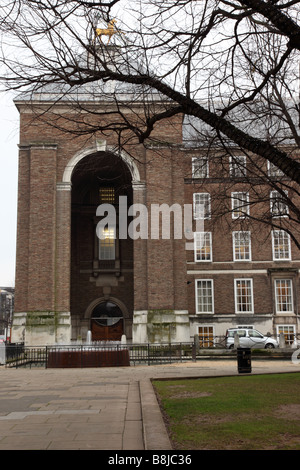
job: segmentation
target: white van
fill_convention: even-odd
[[[266,348],[270,349],[279,347],[279,343],[271,337],[263,335],[255,329],[247,328],[231,328],[226,331],[226,348],[234,348],[234,340],[236,333],[239,339],[239,346],[243,348]]]

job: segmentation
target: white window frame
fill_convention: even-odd
[[[193,211],[194,219],[197,220],[201,219],[206,220],[211,218],[211,202],[210,193],[194,193],[193,196]],[[203,202],[199,200],[203,198]]]
[[[240,191],[242,192],[233,192],[231,193],[232,213],[232,218],[235,219],[243,219],[250,215],[249,197],[249,193],[248,192],[244,192]],[[242,210],[240,209],[238,208],[242,208]]]
[[[246,156],[244,155],[240,155],[238,156],[231,156],[230,159],[230,176],[234,178],[235,177],[241,178],[246,176],[247,170],[246,166],[247,164]]]
[[[250,261],[252,260],[251,247],[251,232],[249,231],[233,231],[232,233],[233,253],[233,260],[238,262],[241,261]],[[237,249],[240,247],[245,246],[247,245],[241,245],[240,241],[245,235],[246,234],[247,234],[248,240],[248,244],[249,258],[238,258],[236,255],[237,252],[236,247]]]
[[[253,279],[251,278],[241,278],[237,279],[234,279],[234,285],[235,305],[235,313],[238,314],[253,314],[254,312],[254,306],[253,285]],[[250,295],[251,305],[249,304],[251,308],[247,310],[240,310],[239,308],[239,304],[243,303],[239,301],[239,290],[238,283],[243,283],[245,282],[250,283],[249,287],[250,289]]]
[[[212,262],[212,236],[211,232],[195,232],[194,235],[194,261],[197,262]],[[198,250],[205,247],[209,248],[209,251],[207,252],[209,256],[207,259],[198,259]]]
[[[274,280],[275,300],[275,308],[276,314],[293,314],[294,312],[293,290],[293,284],[292,279],[280,278]],[[279,302],[278,296],[278,291],[277,287],[278,283],[283,283],[283,282],[287,283],[288,286],[289,284],[289,294],[290,300],[289,304],[291,307],[291,309],[284,310],[280,309],[280,303],[284,304],[282,303],[284,302]]]
[[[274,190],[270,192],[270,212],[272,217],[288,217],[289,211],[288,205],[284,202],[277,202],[278,205],[279,203],[278,210],[274,211],[274,204],[273,199],[275,199],[277,194],[278,195],[282,197],[278,191]],[[283,192],[287,195],[288,195],[288,191],[286,190]],[[281,212],[281,208],[282,210],[283,208],[282,213]]]
[[[242,325],[238,324],[240,325],[236,325],[236,328],[241,329],[246,329],[244,328],[249,329],[255,329],[254,325]]]
[[[214,284],[213,279],[196,279],[195,282],[195,290],[196,310],[196,314],[214,314]],[[203,282],[210,283],[211,297],[211,311],[200,311],[199,308],[199,304],[198,287],[198,283],[205,283]]]
[[[198,324],[197,327],[197,333],[199,337],[199,347],[202,348],[210,347],[215,344],[215,329],[214,325],[210,324]],[[204,331],[202,337],[201,337],[199,329],[206,329],[209,331]],[[212,341],[210,338],[210,331],[208,330],[212,330]],[[207,335],[204,333],[208,333]]]
[[[285,341],[290,347],[294,343],[296,336],[296,327],[295,325],[287,324],[283,324],[281,325],[277,325],[276,328],[277,337],[279,337],[280,334],[283,333],[285,337]],[[286,335],[292,335],[294,336],[294,340],[288,339]]]
[[[276,165],[269,161],[267,162],[268,166],[268,176],[273,177],[280,177],[284,176],[284,174]]]
[[[208,157],[204,156],[197,156],[199,157],[194,156],[193,158],[192,156],[192,178],[205,178],[209,177],[209,164]]]
[[[272,256],[274,261],[287,261],[291,260],[291,250],[290,235],[284,230],[272,230]],[[284,252],[288,252],[286,256],[280,256],[280,253],[286,253]],[[280,246],[284,246],[284,249],[280,252]],[[280,236],[282,239],[282,241],[280,241]]]

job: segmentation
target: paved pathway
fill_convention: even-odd
[[[150,380],[152,378],[202,377],[212,376],[238,375],[236,360],[203,360],[193,363],[152,366],[138,366],[118,368],[60,369],[0,369],[0,450],[151,450],[172,450]],[[290,361],[268,360],[264,361],[252,361],[252,373],[293,372],[300,371],[300,364],[295,364]]]

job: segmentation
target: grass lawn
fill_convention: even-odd
[[[165,418],[174,449],[185,450],[300,450],[300,373],[287,374],[256,375],[216,378],[206,378],[163,381],[152,381]]]

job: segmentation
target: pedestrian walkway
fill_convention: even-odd
[[[197,362],[152,366],[137,366],[117,368],[55,369],[0,369],[0,450],[158,450],[171,450],[171,446],[151,383],[151,378],[175,378],[238,375],[236,362],[232,360],[202,360]],[[296,364],[291,361],[266,360],[252,362],[252,374],[271,373],[300,372],[300,364]]]

